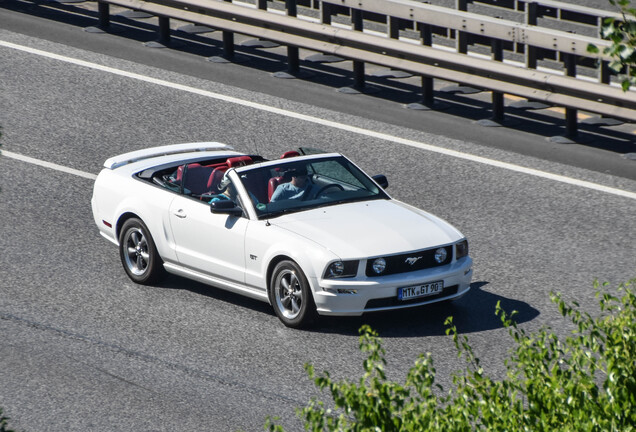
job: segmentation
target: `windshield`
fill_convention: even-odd
[[[277,164],[240,170],[239,176],[244,186],[255,204],[255,208],[259,218],[272,218],[285,213],[301,211],[314,208],[350,202],[377,199],[385,199],[389,197],[369,177],[342,156],[298,160],[282,160]]]

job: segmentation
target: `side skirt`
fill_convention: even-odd
[[[269,299],[266,291],[247,287],[247,286],[226,281],[227,280],[220,279],[171,263],[165,263],[163,264],[167,272],[203,283],[215,287],[219,288],[242,295],[265,302],[269,304]]]

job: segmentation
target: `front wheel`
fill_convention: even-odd
[[[286,260],[277,264],[272,274],[269,293],[270,301],[274,308],[276,314],[279,318],[286,326],[296,328],[304,327],[308,325],[315,319],[316,313],[316,309],[308,282],[304,274],[298,265],[292,261]]]
[[[162,261],[157,251],[153,240],[145,224],[140,220],[136,218],[131,218],[124,223],[120,233],[119,242],[120,259],[125,270],[130,279],[139,284],[151,284],[160,280],[165,274]]]

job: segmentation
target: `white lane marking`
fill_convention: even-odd
[[[97,176],[96,175],[78,170],[60,165],[45,161],[19,154],[3,150],[0,153],[0,154],[7,157],[40,166],[59,171],[92,180],[95,180]]]
[[[595,183],[512,164],[419,142],[332,121],[302,114],[200,89],[138,74],[48,52],[0,40],[0,45],[9,48],[108,73],[195,94],[263,111],[313,123],[381,140],[400,144],[440,154],[538,177],[636,200],[636,193]]]

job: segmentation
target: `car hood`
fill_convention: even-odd
[[[430,214],[395,200],[376,200],[330,206],[286,215],[270,220],[271,224],[306,238],[325,247],[343,259],[351,259],[393,254],[429,248],[454,242],[462,238],[462,234],[446,222]]]

